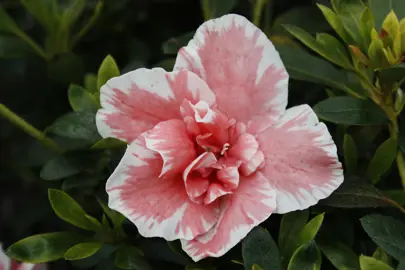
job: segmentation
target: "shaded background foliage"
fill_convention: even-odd
[[[19,43],[10,45],[7,40],[13,35],[4,32],[0,36],[0,101],[16,113],[40,130],[44,130],[61,116],[72,111],[68,97],[68,89],[71,84],[89,87],[94,84],[92,74],[97,74],[100,65],[107,55],[113,56],[122,73],[141,67],[162,66],[167,69],[171,69],[177,49],[204,20],[199,0],[105,0],[97,22],[72,49],[56,52],[46,61]],[[89,146],[101,138],[94,134],[87,136],[88,140],[67,138],[54,131],[50,136],[66,150],[70,150],[67,164],[57,160],[49,165],[50,160],[55,160],[56,155],[7,121],[0,117],[0,240],[6,247],[23,238],[40,233],[78,229],[56,217],[48,200],[48,188],[64,189],[90,214],[100,219],[102,211],[95,198],[107,199],[104,189],[106,179],[115,167],[124,151],[123,147],[89,150]],[[355,262],[361,254],[372,256],[376,251],[376,245],[362,227],[360,219],[367,214],[377,212],[405,221],[404,215],[396,207],[405,202],[396,165],[389,164],[378,185],[379,190],[368,184],[361,184],[370,161],[379,145],[389,137],[389,131],[381,125],[358,127],[330,124],[329,129],[337,144],[341,160],[350,159],[351,143],[356,146],[358,159],[356,168],[349,172],[344,186],[333,196],[310,210],[310,217],[320,224],[314,227],[317,243],[322,249],[322,256],[311,241],[302,248],[308,258],[323,256],[322,269],[336,269],[337,261],[355,256]],[[334,33],[314,3],[321,3],[330,7],[329,1],[299,0],[279,0],[265,7],[261,26],[276,45],[307,50],[282,28],[281,24],[297,25],[312,34],[319,32]],[[188,259],[180,252],[177,243],[168,244],[159,239],[143,239],[138,235],[134,226],[124,220],[124,229],[131,242],[142,250],[150,263],[156,269],[190,269],[243,269],[242,265],[231,261],[242,261],[242,254],[250,253],[253,247],[238,245],[222,258],[204,260],[203,266],[193,267]],[[290,83],[289,106],[307,103],[312,106],[328,97],[325,87],[310,80],[302,81],[292,79]],[[18,1],[2,0],[0,4],[27,34],[40,44],[45,41],[46,32]],[[95,256],[71,263],[62,260],[52,263],[53,269],[90,269],[102,260],[97,269],[115,269],[113,260],[107,256],[112,250],[108,239],[103,239],[107,245]],[[278,248],[282,254],[291,256],[296,247],[281,246],[280,241],[288,242],[290,237],[296,238],[301,227],[287,231],[280,230],[281,215],[272,215],[263,225],[279,243]],[[98,1],[88,0],[81,16],[72,31],[80,31],[92,15]],[[231,11],[251,18],[253,1],[234,1]],[[302,70],[311,63],[301,59],[293,50],[281,56],[301,63]],[[308,217],[307,211],[303,217],[291,216],[295,222],[306,224]],[[393,261],[380,249],[381,257],[387,258],[385,262]],[[381,190],[391,191],[392,199],[383,194]],[[259,231],[260,239],[268,237],[267,232]],[[246,270],[251,268],[250,261],[245,259]],[[275,247],[270,244],[266,247],[271,250]],[[281,258],[283,265],[288,258]],[[342,243],[344,248],[335,249]],[[337,95],[335,89],[328,90]],[[286,216],[283,222],[289,224]],[[358,269],[356,262],[352,269]],[[344,253],[347,246],[350,252]],[[343,252],[335,255],[336,250]]]

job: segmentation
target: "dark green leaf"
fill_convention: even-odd
[[[64,255],[64,259],[69,260],[77,260],[87,258],[93,255],[94,254],[102,247],[103,243],[97,242],[84,242],[86,243],[81,243],[74,246],[67,250],[65,254]]]
[[[95,186],[99,183],[101,177],[97,175],[89,175],[85,174],[87,175],[79,175],[70,177],[64,180],[62,186],[62,190],[66,191],[71,189],[78,188],[94,187]]]
[[[97,141],[101,139],[101,137],[98,133],[95,121],[95,114],[90,112],[71,112],[57,119],[51,126],[47,128],[47,131],[51,132],[60,136],[75,139],[81,139],[86,140],[92,143]]]
[[[98,203],[99,203],[102,208],[104,212],[111,220],[116,228],[120,227],[124,220],[125,220],[125,216],[118,212],[109,208],[107,204],[104,203],[101,199],[97,198]]]
[[[405,191],[403,189],[399,189],[397,190],[385,190],[383,191],[386,196],[387,196],[392,200],[396,202],[401,205],[405,205]]]
[[[106,138],[102,139],[93,145],[92,144],[91,149],[104,149],[119,148],[127,146],[127,143],[115,138]]]
[[[318,248],[315,242],[311,241],[303,245],[296,250],[292,257],[288,266],[288,270],[320,270],[321,264],[321,253]]]
[[[368,0],[371,11],[372,11],[375,22],[376,29],[379,31],[381,28],[384,20],[391,10],[393,10],[396,14],[399,19],[404,18],[405,16],[405,2],[402,0],[383,0],[385,1],[377,0]]]
[[[137,250],[135,247],[131,246],[125,246],[117,250],[115,257],[115,265],[120,268],[123,269],[149,270],[153,270],[153,269],[146,260],[146,259],[139,255]]]
[[[58,24],[57,11],[52,9],[52,6],[48,3],[51,3],[49,1],[39,0],[35,1],[31,0],[20,0],[21,3],[28,12],[51,34],[55,31]]]
[[[88,91],[77,85],[71,84],[68,90],[68,98],[71,106],[74,111],[79,112],[83,111],[96,112],[98,108],[98,105],[96,100],[95,99]]]
[[[399,132],[398,143],[399,147],[404,154],[405,154],[405,116],[402,121],[400,123]]]
[[[376,244],[382,248],[389,254],[398,260],[405,258],[405,224],[391,217],[378,214],[373,214],[364,217],[361,219],[361,223],[364,229],[371,238]]]
[[[295,245],[297,237],[306,224],[309,217],[309,213],[306,209],[302,211],[296,211],[288,213],[283,216],[281,221],[278,242],[281,258],[283,264],[287,265],[288,261],[294,252],[296,245]]]
[[[256,227],[250,232],[244,240],[242,244],[242,257],[243,255],[245,269],[252,269],[253,264],[256,264],[264,270],[281,270],[281,262],[279,256],[279,252],[276,244],[269,233],[261,227]]]
[[[66,84],[75,83],[80,83],[83,79],[84,72],[83,61],[79,56],[73,53],[64,53],[60,54],[59,48],[48,48],[47,51],[54,53],[59,53],[48,63],[47,70],[48,76],[54,81],[60,83]],[[55,52],[52,51],[55,50]]]
[[[380,145],[377,149],[371,161],[370,162],[366,173],[369,178],[373,180],[373,185],[379,182],[381,176],[387,172],[391,167],[395,160],[397,155],[397,139],[392,137],[391,137]]]
[[[71,0],[69,4],[64,9],[61,18],[61,28],[68,29],[70,29],[77,21],[84,10],[86,2],[85,0]]]
[[[358,256],[346,245],[340,242],[331,241],[330,239],[326,239],[322,241],[317,241],[317,243],[323,253],[334,266],[338,269],[359,269],[359,265]]]
[[[219,0],[221,1],[215,0],[209,0],[210,14],[212,18],[217,18],[228,13],[235,7],[238,2],[238,0]]]
[[[21,39],[13,37],[5,36],[0,36],[0,59],[9,58],[18,58],[27,57],[31,55],[33,55],[33,53],[30,47],[24,42]]]
[[[166,54],[177,54],[180,48],[187,45],[189,41],[193,38],[195,32],[194,31],[192,32],[188,32],[178,37],[174,37],[163,43],[162,48],[163,52]]]
[[[367,183],[359,179],[353,178],[347,178],[343,183],[331,196],[325,199],[320,201],[320,204],[341,208],[357,208],[380,207],[384,207],[391,206],[390,202],[387,199],[380,191],[369,183]]]
[[[120,72],[118,67],[114,59],[111,55],[107,55],[100,66],[97,77],[97,86],[99,90],[109,79],[120,75]]]
[[[338,124],[353,125],[378,125],[386,123],[387,119],[383,111],[376,105],[370,101],[366,100],[357,99],[352,97],[332,97],[320,102],[314,106],[314,110],[320,119]]]
[[[65,252],[72,246],[76,244],[81,241],[82,237],[79,235],[72,232],[56,232],[54,233],[48,233],[30,236],[17,242],[10,246],[7,250],[7,255],[15,260],[33,263],[42,263],[57,260],[63,257]]]
[[[112,245],[104,244],[96,253],[89,257],[83,259],[75,260],[68,262],[77,268],[84,269],[94,269],[91,267],[105,263],[106,261],[110,261],[114,266],[114,262],[113,259],[111,255],[117,250],[117,247]],[[109,268],[107,268],[99,267],[98,270],[105,270]],[[119,268],[113,268],[115,270]]]
[[[165,59],[161,61],[156,64],[155,63],[155,67],[160,67],[164,69],[169,72],[172,71],[175,64],[176,59],[174,58],[167,58],[169,59]]]
[[[101,228],[101,224],[97,220],[90,216],[88,216],[81,206],[72,198],[68,194],[63,191],[54,189],[49,189],[48,194],[49,200],[53,209],[58,217],[65,221],[83,229],[93,231],[97,231]]]
[[[402,63],[397,65],[388,67],[389,68],[382,69],[378,71],[378,75],[380,82],[380,84],[384,87],[391,89],[395,83],[400,84],[405,80],[405,64]]]
[[[15,22],[7,13],[1,6],[0,9],[0,32],[6,32],[13,33],[18,35],[22,30],[20,30],[20,29]]]
[[[405,259],[402,259],[402,261],[401,259],[397,268],[397,270],[405,270]]]
[[[345,134],[343,144],[344,158],[346,170],[349,174],[352,174],[356,172],[357,166],[358,155],[357,152],[357,147],[353,139],[349,134]]]
[[[361,270],[394,270],[392,267],[372,257],[361,255],[359,260],[360,262],[360,266]]]

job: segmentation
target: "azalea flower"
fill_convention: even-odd
[[[136,225],[141,235],[145,237],[161,237],[169,241],[180,239],[184,250],[195,262],[206,257],[220,257],[246,236],[251,229],[264,221],[273,213],[285,213],[306,208],[329,196],[343,181],[342,165],[338,160],[336,147],[325,125],[319,121],[312,109],[307,104],[286,109],[288,92],[288,75],[278,53],[264,33],[243,17],[238,15],[226,15],[217,19],[207,21],[198,28],[193,39],[179,51],[173,71],[167,72],[160,68],[149,69],[141,68],[110,80],[101,89],[101,108],[97,114],[97,127],[102,137],[113,137],[126,141],[129,145],[124,156],[106,184],[110,207],[120,212]]]
[[[0,270],[46,270],[47,268],[45,264],[38,265],[27,263],[19,263],[9,258],[4,252],[2,246],[1,242],[0,244]]]

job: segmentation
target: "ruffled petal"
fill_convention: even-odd
[[[269,181],[277,193],[277,213],[284,213],[297,210],[305,209],[315,204],[321,199],[328,197],[343,181],[343,173],[342,166],[338,159],[336,146],[331,137],[326,126],[320,122],[312,109],[307,105],[302,105],[288,109],[277,125],[268,129],[258,136],[261,151],[263,151],[265,159],[262,172]]]
[[[200,76],[216,94],[218,109],[229,117],[234,118],[247,124],[249,132],[254,134],[260,132],[279,119],[284,112],[287,104],[288,86],[288,75],[280,58],[273,45],[262,31],[242,16],[231,14],[219,18],[207,21],[198,28],[194,37],[187,46],[180,50],[176,60],[174,70],[187,69]]]

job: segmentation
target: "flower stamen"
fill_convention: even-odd
[[[221,152],[220,153],[221,157],[222,156],[226,153],[225,152],[229,150],[230,146],[230,144],[229,143],[225,143],[223,146],[223,148]]]

